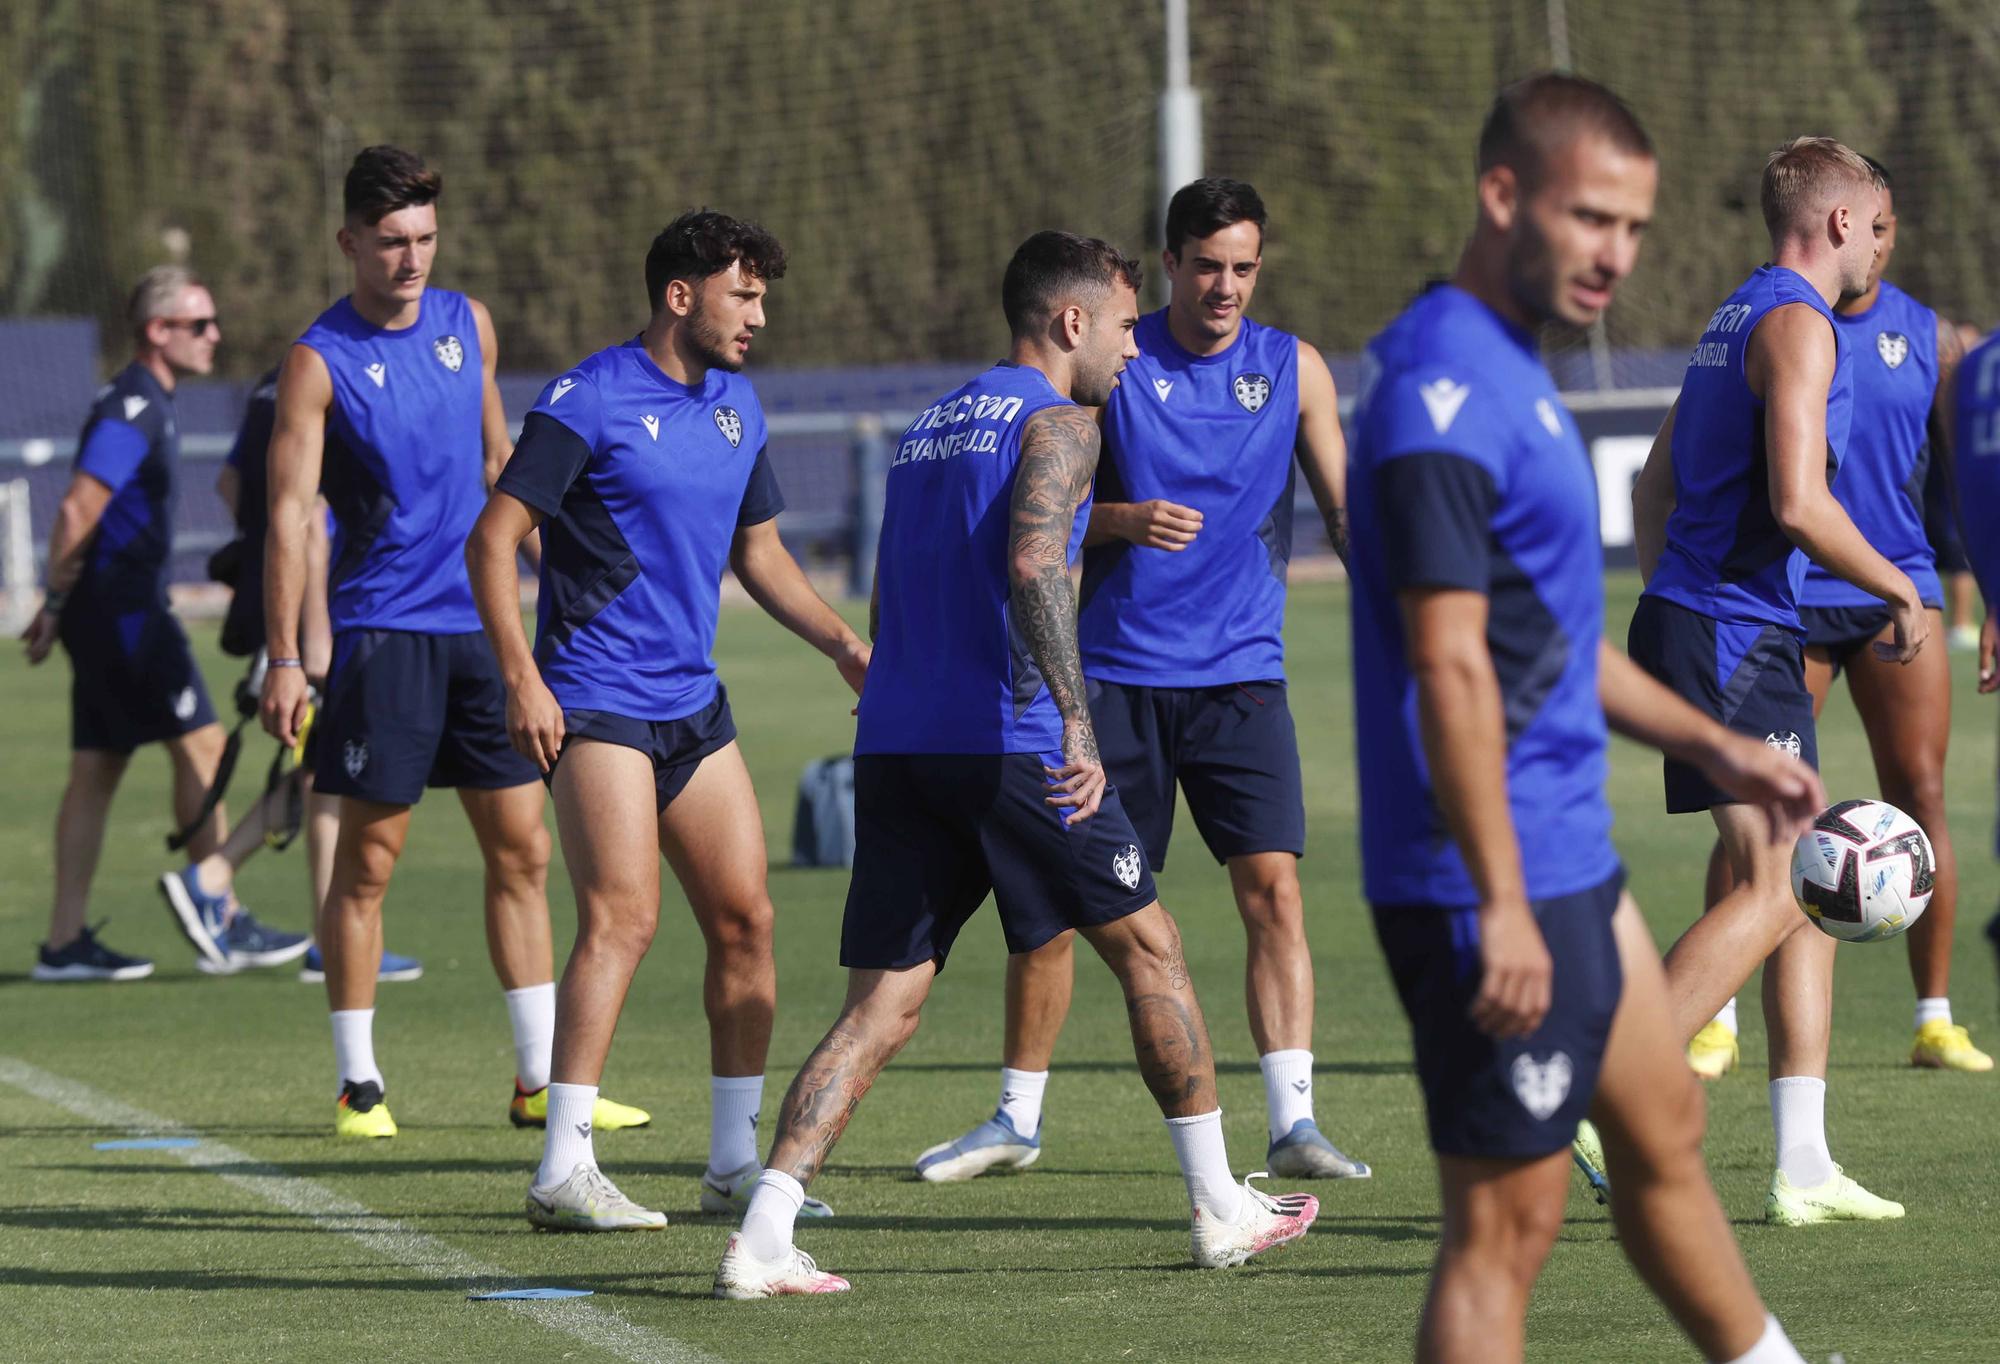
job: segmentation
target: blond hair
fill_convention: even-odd
[[[1770,153],[1763,172],[1760,195],[1762,212],[1768,229],[1774,238],[1831,208],[1841,195],[1860,187],[1880,186],[1881,180],[1865,158],[1833,138],[1802,135]]]
[[[126,317],[136,339],[144,340],[146,324],[151,320],[171,315],[184,290],[195,287],[204,287],[199,277],[190,268],[175,264],[154,266],[141,276],[128,298]]]

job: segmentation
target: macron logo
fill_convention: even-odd
[[[1469,386],[1454,382],[1448,378],[1442,377],[1419,387],[1418,392],[1439,435],[1446,434],[1469,395]]]
[[[552,388],[549,400],[551,406],[560,401],[576,384],[575,380],[565,377],[557,381]]]
[[[659,419],[652,414],[642,415],[641,420],[648,432],[650,437],[656,442],[659,428]]]
[[[365,366],[365,373],[378,389],[384,387],[386,370],[384,363],[376,362]]]
[[[147,399],[134,395],[123,398],[123,408],[125,420],[129,422],[136,418],[149,405]]]
[[[1155,378],[1152,383],[1162,403],[1167,400],[1174,385],[1173,381],[1160,378]]]

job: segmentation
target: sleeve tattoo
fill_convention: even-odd
[[[1010,567],[1013,615],[1067,728],[1080,725],[1091,759],[1096,758],[1076,635],[1076,600],[1069,573],[1067,549],[1077,510],[1094,477],[1101,443],[1100,429],[1082,408],[1058,407],[1034,414],[1025,432],[1011,505]]]

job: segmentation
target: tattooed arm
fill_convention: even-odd
[[[1026,642],[1063,721],[1063,768],[1049,770],[1053,780],[1049,805],[1069,808],[1064,821],[1074,824],[1095,814],[1106,785],[1086,699],[1076,632],[1076,601],[1066,554],[1077,510],[1094,478],[1101,444],[1099,427],[1081,407],[1063,406],[1043,410],[1028,419],[1011,504],[1009,566],[1013,623]]]

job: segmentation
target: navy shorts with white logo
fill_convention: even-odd
[[[1767,624],[1720,621],[1657,597],[1641,596],[1627,637],[1630,656],[1640,667],[1727,728],[1794,754],[1818,769],[1813,700],[1805,682],[1803,646],[1797,635],[1785,628]],[[1668,813],[1698,812],[1737,802],[1692,765],[1670,758],[1664,760],[1666,804]]]
[[[1109,780],[1119,788],[1153,871],[1163,870],[1174,821],[1177,782],[1206,846],[1219,863],[1235,856],[1274,851],[1304,855],[1305,819],[1299,752],[1285,682],[1261,680],[1197,688],[1155,687],[1087,679],[1087,691],[1094,727]]]
[[[854,760],[856,850],[842,930],[841,964],[854,969],[902,969],[933,960],[941,970],[958,932],[991,891],[1010,953],[1039,948],[1067,929],[1104,925],[1144,908],[1158,898],[1136,834],[1115,788],[1108,786],[1095,816],[1065,827],[1060,810],[1045,803],[1050,785],[1043,768],[1062,765],[1059,753],[998,755],[864,754]]]
[[[543,779],[551,785],[562,758],[577,741],[601,742],[632,748],[648,756],[655,770],[656,810],[663,812],[688,784],[703,759],[725,747],[738,737],[724,689],[718,685],[716,698],[703,710],[673,721],[647,721],[603,710],[564,709],[565,738],[557,761]]]
[[[387,804],[414,805],[425,788],[502,789],[532,783],[540,776],[538,767],[512,749],[507,733],[505,689],[483,632],[435,635],[404,631],[361,629],[336,634],[324,705],[316,722],[315,791]]]
[[[1375,927],[1411,1028],[1432,1146],[1440,1154],[1470,1157],[1533,1159],[1562,1150],[1571,1142],[1594,1097],[1609,1031],[1622,991],[1622,973],[1611,923],[1625,881],[1622,870],[1596,888],[1531,904],[1554,964],[1551,1006],[1540,1027],[1526,1038],[1496,1039],[1479,1030],[1467,1013],[1482,983],[1478,910],[1422,905],[1371,906]]]
[[[185,632],[164,603],[121,613],[102,612],[73,603],[60,622],[60,639],[71,662],[72,749],[129,753],[146,744],[167,740],[217,722],[217,718]]]

